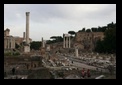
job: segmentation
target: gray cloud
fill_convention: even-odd
[[[36,29],[38,34],[40,31],[40,35],[43,27],[43,32],[46,32],[46,30],[55,30],[50,33],[49,32],[48,39],[53,33],[54,35],[63,34],[58,32],[66,32],[69,30],[73,30],[77,31],[83,28],[84,27],[88,28],[96,26],[100,26],[105,25],[113,21],[114,22],[116,22],[116,4],[5,4],[4,7],[4,26],[7,27],[7,26],[11,28],[14,27],[16,27],[16,31],[18,27],[18,29],[25,30],[25,12],[29,11],[30,13],[30,20],[31,30],[34,31],[33,29]],[[35,39],[33,36],[35,36],[37,36],[36,35],[32,33],[32,37]],[[42,33],[44,37],[45,35],[47,39],[47,35],[46,35]],[[14,32],[13,33],[14,35]]]

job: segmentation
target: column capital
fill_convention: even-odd
[[[30,12],[26,12],[26,16],[29,16]]]

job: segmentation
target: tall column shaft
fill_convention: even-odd
[[[30,12],[26,12],[26,43],[29,44],[29,16]]]
[[[70,35],[69,37],[69,49],[70,47]]]
[[[13,41],[13,48],[15,48],[15,38]]]
[[[65,36],[65,47],[66,49],[67,38]]]
[[[42,47],[45,47],[45,43],[43,39],[43,36],[42,38]]]
[[[12,39],[12,49],[14,49],[14,39]]]
[[[67,37],[65,37],[65,48],[67,48]]]
[[[12,40],[11,44],[12,42],[11,46],[12,44],[12,50],[13,48],[13,37]]]
[[[6,40],[6,46],[5,46],[7,50],[7,38]]]
[[[12,39],[10,37],[10,50],[12,47]]]
[[[75,52],[76,57],[78,57],[78,49],[76,47]]]
[[[64,38],[63,46],[65,49],[65,35],[64,37],[63,40]]]
[[[7,38],[7,50],[9,47],[8,48],[9,44],[8,42],[9,42]]]
[[[45,42],[43,40],[43,47],[45,47]]]
[[[24,41],[26,37],[25,36],[25,32],[23,32],[23,39]]]
[[[10,42],[8,38],[8,50],[9,48],[9,42]]]

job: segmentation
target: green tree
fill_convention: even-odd
[[[70,36],[75,35],[75,31],[71,31],[67,32],[72,35]]]
[[[91,28],[92,32],[97,32],[97,28],[93,28],[95,27]]]
[[[109,24],[111,28],[107,29],[106,28],[105,26],[104,29],[105,27],[104,31],[105,29],[104,36],[105,36],[103,41],[98,41],[95,48],[95,51],[99,52],[103,53],[101,52],[108,53],[116,53],[116,24],[112,24],[114,23],[110,24]],[[100,29],[99,28],[99,30],[100,30]]]
[[[50,43],[62,42],[63,40],[64,39],[60,36],[53,36],[49,38],[54,40],[50,41],[52,40],[48,40],[48,43],[52,44]]]
[[[83,29],[78,31],[79,32],[85,32],[85,28],[81,28]]]
[[[62,42],[63,40],[64,39],[60,36],[57,36],[56,39],[57,42]]]
[[[116,28],[116,22],[115,25],[112,21],[111,23],[107,24],[107,28],[109,29],[114,28]]]
[[[18,49],[19,49],[20,46],[16,43],[15,44],[15,48]]]
[[[56,36],[52,36],[52,37],[49,38],[55,40],[56,40],[57,37]]]
[[[116,28],[112,28],[105,31],[105,33],[104,44],[107,52],[109,53],[113,53],[114,52],[115,54],[116,50]]]
[[[98,40],[96,44],[95,51],[100,53],[105,52],[104,49],[104,41]]]
[[[87,29],[86,32],[91,32],[91,29]]]
[[[98,31],[96,32],[101,32],[102,29],[99,25],[98,27]]]
[[[39,41],[34,41],[30,43],[30,48],[35,50],[39,50],[39,49],[41,46],[41,42]]]
[[[85,32],[87,30],[84,28],[83,27],[82,32]]]

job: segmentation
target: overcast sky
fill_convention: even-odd
[[[113,22],[116,23],[116,4],[4,4],[4,30],[7,28],[11,29],[10,30],[10,35],[23,37],[23,32],[25,32],[26,28],[26,17],[25,12],[30,12],[30,30],[29,28],[30,34],[30,39],[31,37],[33,41],[40,41],[42,37],[46,40],[50,39],[51,36],[62,36],[64,32],[65,33],[68,33],[68,31],[72,30],[76,32],[77,32],[83,28],[84,26],[86,29],[88,28],[101,26],[105,26],[109,23]]]

